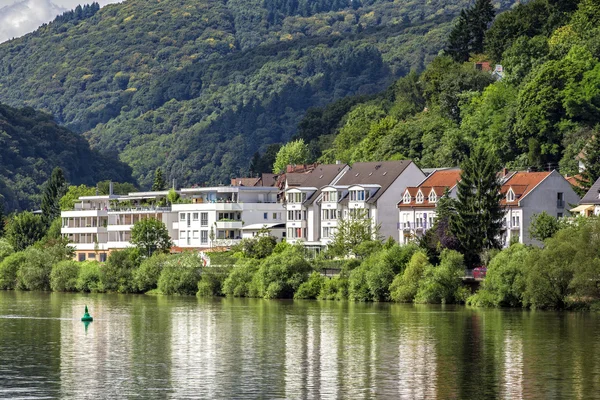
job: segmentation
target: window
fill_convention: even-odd
[[[559,192],[558,194],[557,192],[557,208],[564,208],[564,198],[563,193]]]
[[[407,204],[411,202],[411,197],[410,193],[406,192],[403,199],[403,203]]]
[[[272,219],[275,220],[279,220],[280,218],[279,213],[272,213]]]
[[[515,227],[520,227],[520,216],[518,215],[513,215],[512,218],[512,226]]]
[[[268,214],[266,211],[263,215],[263,219],[266,220],[268,220]]]
[[[289,193],[286,195],[288,203],[301,203],[305,201],[306,199],[306,193]]]
[[[422,192],[420,191],[419,191],[416,196],[416,203],[421,204],[419,203],[423,203],[424,199],[424,196]]]
[[[186,239],[186,231],[180,231],[179,235],[179,239]]]
[[[199,217],[198,219],[199,214],[197,213],[193,213],[193,221],[198,221]]]
[[[330,234],[330,228],[328,227],[323,227],[322,230],[322,237],[325,238],[329,238]]]
[[[201,226],[208,226],[208,214],[207,212],[203,212],[200,214],[201,220]]]
[[[429,195],[428,201],[431,203],[436,203],[437,201],[437,195],[432,189],[432,191]]]
[[[99,256],[99,261],[102,262],[106,262],[107,258],[107,254],[105,253],[101,253]]]
[[[79,253],[78,257],[78,261],[85,261],[86,259],[86,257],[85,253]]]
[[[365,191],[363,190],[352,190],[354,191],[350,191],[350,200],[353,201],[364,201],[365,199]]]
[[[337,192],[335,191],[327,191],[323,192],[323,202],[337,202]]]
[[[88,259],[94,259],[94,261],[96,257],[95,253],[88,253],[87,256]]]
[[[509,189],[506,196],[507,202],[514,202],[515,200],[515,195],[512,189],[513,188]]]
[[[194,230],[192,234],[193,239],[198,239],[199,237],[199,231],[195,230]]]
[[[201,244],[207,244],[208,242],[208,232],[207,230],[203,230],[199,233],[201,233]]]
[[[191,225],[191,214],[189,213],[187,213],[187,227],[190,227]]]
[[[185,218],[185,213],[181,213],[180,216],[180,221],[185,221],[186,217]]]
[[[557,213],[557,218],[563,218],[563,213]]]

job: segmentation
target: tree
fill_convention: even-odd
[[[131,230],[131,243],[137,247],[140,251],[140,253],[148,257],[152,256],[155,252],[164,253],[168,253],[173,244],[172,243],[167,229],[164,223],[154,218],[145,218],[135,223]]]
[[[82,184],[78,186],[69,186],[66,192],[59,201],[60,209],[64,211],[67,210],[73,210],[76,202],[78,201],[79,197],[86,196],[92,196],[96,194],[96,188],[87,186]]]
[[[41,204],[42,214],[42,220],[45,226],[49,227],[52,221],[56,218],[60,216],[60,199],[67,193],[68,186],[61,168],[57,167],[52,172],[50,179],[47,181]]]
[[[541,214],[535,214],[532,218],[531,224],[529,230],[530,237],[537,240],[544,241],[549,238],[553,236],[557,231],[561,229],[562,223],[556,218],[550,215],[544,210]]]
[[[40,216],[34,214],[30,212],[23,212],[23,213],[16,215],[7,223],[6,236],[10,243],[16,251],[21,251],[32,245],[44,237],[46,227]]]
[[[499,165],[495,156],[490,152],[480,147],[476,147],[469,158],[465,160],[462,166],[461,179],[458,184],[458,198],[456,204],[457,213],[450,221],[450,231],[458,239],[460,248],[465,257],[465,262],[468,267],[472,267],[480,263],[480,255],[485,249],[500,248],[500,236],[502,232],[502,220],[504,216],[504,212],[500,204],[502,198],[501,191],[501,183],[497,175]]]
[[[170,189],[167,195],[167,199],[170,204],[175,204],[179,201],[180,197],[179,193],[174,189]]]
[[[152,191],[159,191],[164,190],[166,186],[166,182],[164,181],[162,169],[161,168],[157,168],[154,175],[154,181],[152,187]]]
[[[4,236],[5,230],[5,223],[4,208],[4,204],[2,196],[0,194],[0,238]]]
[[[351,254],[355,254],[357,247],[369,241],[380,240],[379,225],[374,226],[372,220],[366,217],[367,213],[363,210],[355,210],[358,212],[352,217],[340,220],[332,241],[328,246],[328,250],[334,255],[343,257]]]
[[[473,7],[461,11],[458,21],[449,35],[449,42],[446,50],[456,62],[463,62],[469,59],[470,54],[479,54],[484,52],[484,40],[485,34],[490,24],[494,20],[495,12],[491,0],[477,0]]]
[[[280,173],[286,170],[287,165],[294,164],[303,164],[308,161],[309,153],[308,144],[307,146],[302,138],[288,143],[281,147],[277,154],[273,167],[273,173]]]
[[[582,161],[585,168],[581,173],[581,178],[576,178],[580,188],[580,192],[584,195],[600,177],[600,134],[594,134],[584,147]]]

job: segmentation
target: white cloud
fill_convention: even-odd
[[[41,25],[52,20],[58,15],[68,10],[73,8],[78,4],[86,4],[91,3],[95,0],[53,0],[22,0],[18,1],[12,0],[0,0],[0,43],[14,37],[19,37],[36,29]],[[102,6],[111,3],[117,2],[120,0],[101,0],[97,2]]]

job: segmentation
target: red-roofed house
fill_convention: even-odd
[[[401,200],[398,204],[399,212],[399,222],[398,226],[400,243],[406,243],[413,239],[421,236],[433,225],[436,215],[436,207],[439,200],[444,194],[447,189],[451,197],[456,198],[456,187],[461,175],[461,169],[436,170],[416,187],[407,187]]]

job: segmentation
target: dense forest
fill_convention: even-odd
[[[97,151],[91,150],[86,140],[81,136],[57,125],[50,115],[34,111],[30,108],[17,109],[0,104],[0,205],[4,205],[7,212],[35,207],[39,207],[44,184],[48,179],[53,169],[57,166],[63,168],[67,180],[73,184],[85,184],[92,185],[101,180],[110,179],[118,181],[132,181],[131,168],[116,159],[101,155]]]
[[[378,94],[395,80],[411,71],[421,72],[444,46],[455,18],[471,1],[360,0],[129,0],[98,9],[97,5],[82,7],[61,16],[32,33],[0,45],[0,99],[11,106],[29,106],[54,115],[58,123],[87,137],[94,148],[103,153],[115,154],[132,167],[134,176],[143,187],[150,187],[155,168],[162,167],[168,179],[176,178],[180,184],[225,182],[229,177],[247,172],[251,155],[258,150],[265,151],[269,145],[290,140],[308,107],[319,107],[349,96]],[[496,11],[509,8],[514,2],[510,0],[496,0]]]
[[[600,0],[534,0],[499,15],[484,33],[481,52],[468,51],[469,40],[463,42],[464,46],[448,46],[445,54],[437,57],[420,73],[413,73],[401,78],[380,94],[365,98],[347,98],[324,107],[309,109],[300,124],[296,136],[309,144],[312,158],[327,162],[338,160],[348,162],[410,158],[423,167],[456,166],[468,155],[470,150],[477,145],[493,150],[508,168],[542,170],[559,168],[563,174],[578,173],[578,155],[591,138],[597,137],[600,116]],[[462,36],[469,36],[468,22],[462,15],[449,37],[459,41]],[[476,62],[489,62],[492,69],[499,63],[503,66],[503,79],[484,68],[476,68]],[[587,160],[595,164],[599,160]]]

